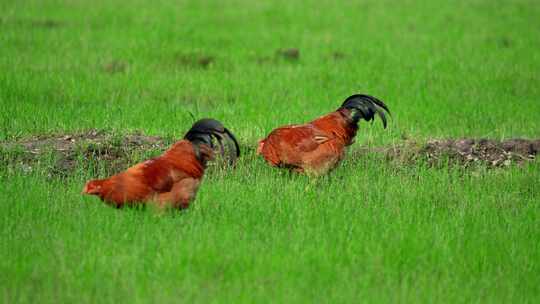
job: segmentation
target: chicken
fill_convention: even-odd
[[[272,166],[286,168],[298,172],[316,176],[324,174],[334,168],[344,156],[345,148],[353,143],[358,129],[359,120],[373,121],[376,113],[381,119],[385,129],[387,124],[384,111],[390,114],[388,107],[380,100],[369,95],[357,94],[347,98],[337,110],[314,120],[306,124],[283,126],[272,131],[266,138],[259,141],[257,152]]]
[[[227,156],[231,164],[240,156],[239,146],[233,134],[218,121],[213,119],[202,119],[195,123],[182,140],[177,142],[160,156],[140,163],[129,168],[125,171],[105,179],[96,179],[87,182],[82,192],[84,194],[95,195],[107,203],[118,208],[128,205],[129,206],[150,202],[162,207],[169,206],[180,209],[187,208],[194,199],[201,182],[208,161],[214,158],[214,137],[219,144],[221,152],[225,157],[225,151],[222,140],[226,138],[229,143],[234,142],[234,152],[230,149]]]

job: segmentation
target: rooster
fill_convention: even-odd
[[[152,202],[161,207],[169,206],[180,209],[187,208],[195,196],[199,187],[208,161],[214,159],[214,137],[219,144],[222,156],[226,156],[222,140],[227,137],[228,144],[234,143],[234,152],[230,148],[228,154],[229,162],[233,163],[240,154],[239,146],[233,134],[218,121],[213,119],[203,119],[196,122],[186,134],[183,139],[177,142],[160,156],[140,163],[129,168],[125,171],[105,179],[96,179],[87,182],[82,192],[84,194],[95,195],[107,203],[118,208],[128,205],[133,206],[141,203]]]
[[[387,124],[385,111],[390,114],[388,107],[380,100],[372,96],[360,94],[356,94],[347,98],[337,110],[314,120],[306,124],[285,126],[275,129],[264,139],[259,141],[257,152],[272,166],[286,168],[301,173],[312,175],[322,175],[334,168],[344,156],[345,148],[353,143],[358,129],[359,120],[373,121],[376,114],[381,118],[385,129]]]

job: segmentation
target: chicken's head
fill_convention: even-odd
[[[86,183],[82,191],[82,194],[97,195],[101,192],[102,188],[102,183],[104,183],[100,180],[91,180]]]

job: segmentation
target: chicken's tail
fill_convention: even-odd
[[[239,145],[234,135],[228,129],[224,127],[222,123],[214,119],[206,118],[207,119],[202,119],[196,122],[184,137],[186,139],[195,144],[205,144],[213,148],[214,148],[212,137],[216,139],[220,148],[220,152],[222,156],[227,156],[229,164],[233,164],[240,155],[240,150]],[[223,141],[225,138],[227,148],[226,150]],[[231,151],[233,147],[235,151]]]
[[[390,116],[390,111],[384,102],[374,97],[369,95],[360,94],[356,94],[347,98],[343,103],[339,109],[347,109],[351,111],[351,118],[355,124],[361,119],[368,121],[373,121],[376,113],[380,117],[383,123],[385,129],[387,125],[386,115],[385,117],[385,110]]]

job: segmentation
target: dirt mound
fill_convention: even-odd
[[[64,134],[54,135],[45,135],[37,136],[14,143],[23,147],[30,153],[38,154],[45,150],[52,148],[58,151],[65,151],[73,149],[79,144],[84,143],[93,148],[103,147],[105,151],[111,150],[111,147],[118,146],[122,146],[127,148],[132,147],[150,146],[151,147],[160,147],[163,142],[163,138],[155,136],[145,136],[140,134],[122,135],[116,135],[102,131],[94,130],[82,133],[68,135]],[[97,145],[92,147],[91,144]]]
[[[189,68],[195,68],[206,69],[210,67],[215,61],[215,57],[210,55],[198,53],[176,53],[173,60],[176,66],[180,67]]]
[[[125,73],[128,68],[129,67],[127,62],[120,60],[113,60],[108,62],[102,66],[102,71],[106,73],[110,74]]]
[[[0,166],[4,166],[13,171],[31,172],[37,170],[44,170],[50,177],[65,177],[78,171],[83,171],[93,176],[106,176],[117,173],[138,162],[158,156],[172,144],[175,139],[167,139],[156,136],[148,136],[137,133],[125,135],[95,130],[91,130],[83,133],[71,134],[41,135],[12,142],[0,142]],[[216,160],[209,165],[208,170],[219,170],[226,167],[227,163],[220,154],[221,150],[216,150]],[[226,144],[225,149],[228,154],[230,148]]]
[[[124,169],[135,162],[158,154],[169,146],[170,142],[160,137],[137,134],[121,135],[95,130],[91,130],[83,133],[71,134],[43,135],[25,139],[20,141],[0,143],[0,163],[17,167],[25,171],[32,171],[36,165],[46,163],[51,175],[58,175],[62,176],[70,174],[79,166],[86,170],[103,171],[110,173]]]
[[[155,136],[148,136],[136,133],[125,135],[110,133],[103,131],[91,130],[83,133],[71,134],[43,135],[12,142],[0,142],[0,165],[19,171],[32,171],[38,169],[45,170],[51,176],[66,176],[73,173],[77,170],[82,170],[93,175],[109,175],[120,171],[138,162],[161,154],[174,141]],[[464,167],[479,165],[491,167],[504,167],[513,164],[520,164],[533,159],[540,153],[540,140],[514,139],[500,141],[488,139],[433,139],[425,143],[419,143],[412,141],[406,141],[392,146],[363,148],[352,150],[351,159],[361,159],[368,154],[379,154],[389,161],[417,165],[423,163],[433,167],[449,165],[458,165]],[[245,146],[244,151],[254,151]]]
[[[430,161],[436,161],[444,157],[464,165],[478,162],[482,162],[490,166],[507,166],[513,163],[520,163],[524,161],[534,159],[540,151],[540,140],[512,139],[503,141],[499,141],[487,139],[468,139],[452,140],[449,139],[445,140],[430,140],[421,151],[427,156]]]
[[[512,164],[520,164],[526,161],[534,160],[536,155],[540,153],[540,139],[535,140],[523,139],[512,139],[500,141],[489,139],[465,139],[433,139],[424,144],[418,144],[414,142],[407,142],[390,148],[380,149],[377,151],[385,153],[386,157],[393,160],[398,160],[410,163],[424,162],[431,166],[447,165],[456,165],[467,167],[478,165],[482,165],[490,167],[499,167],[508,166]]]

